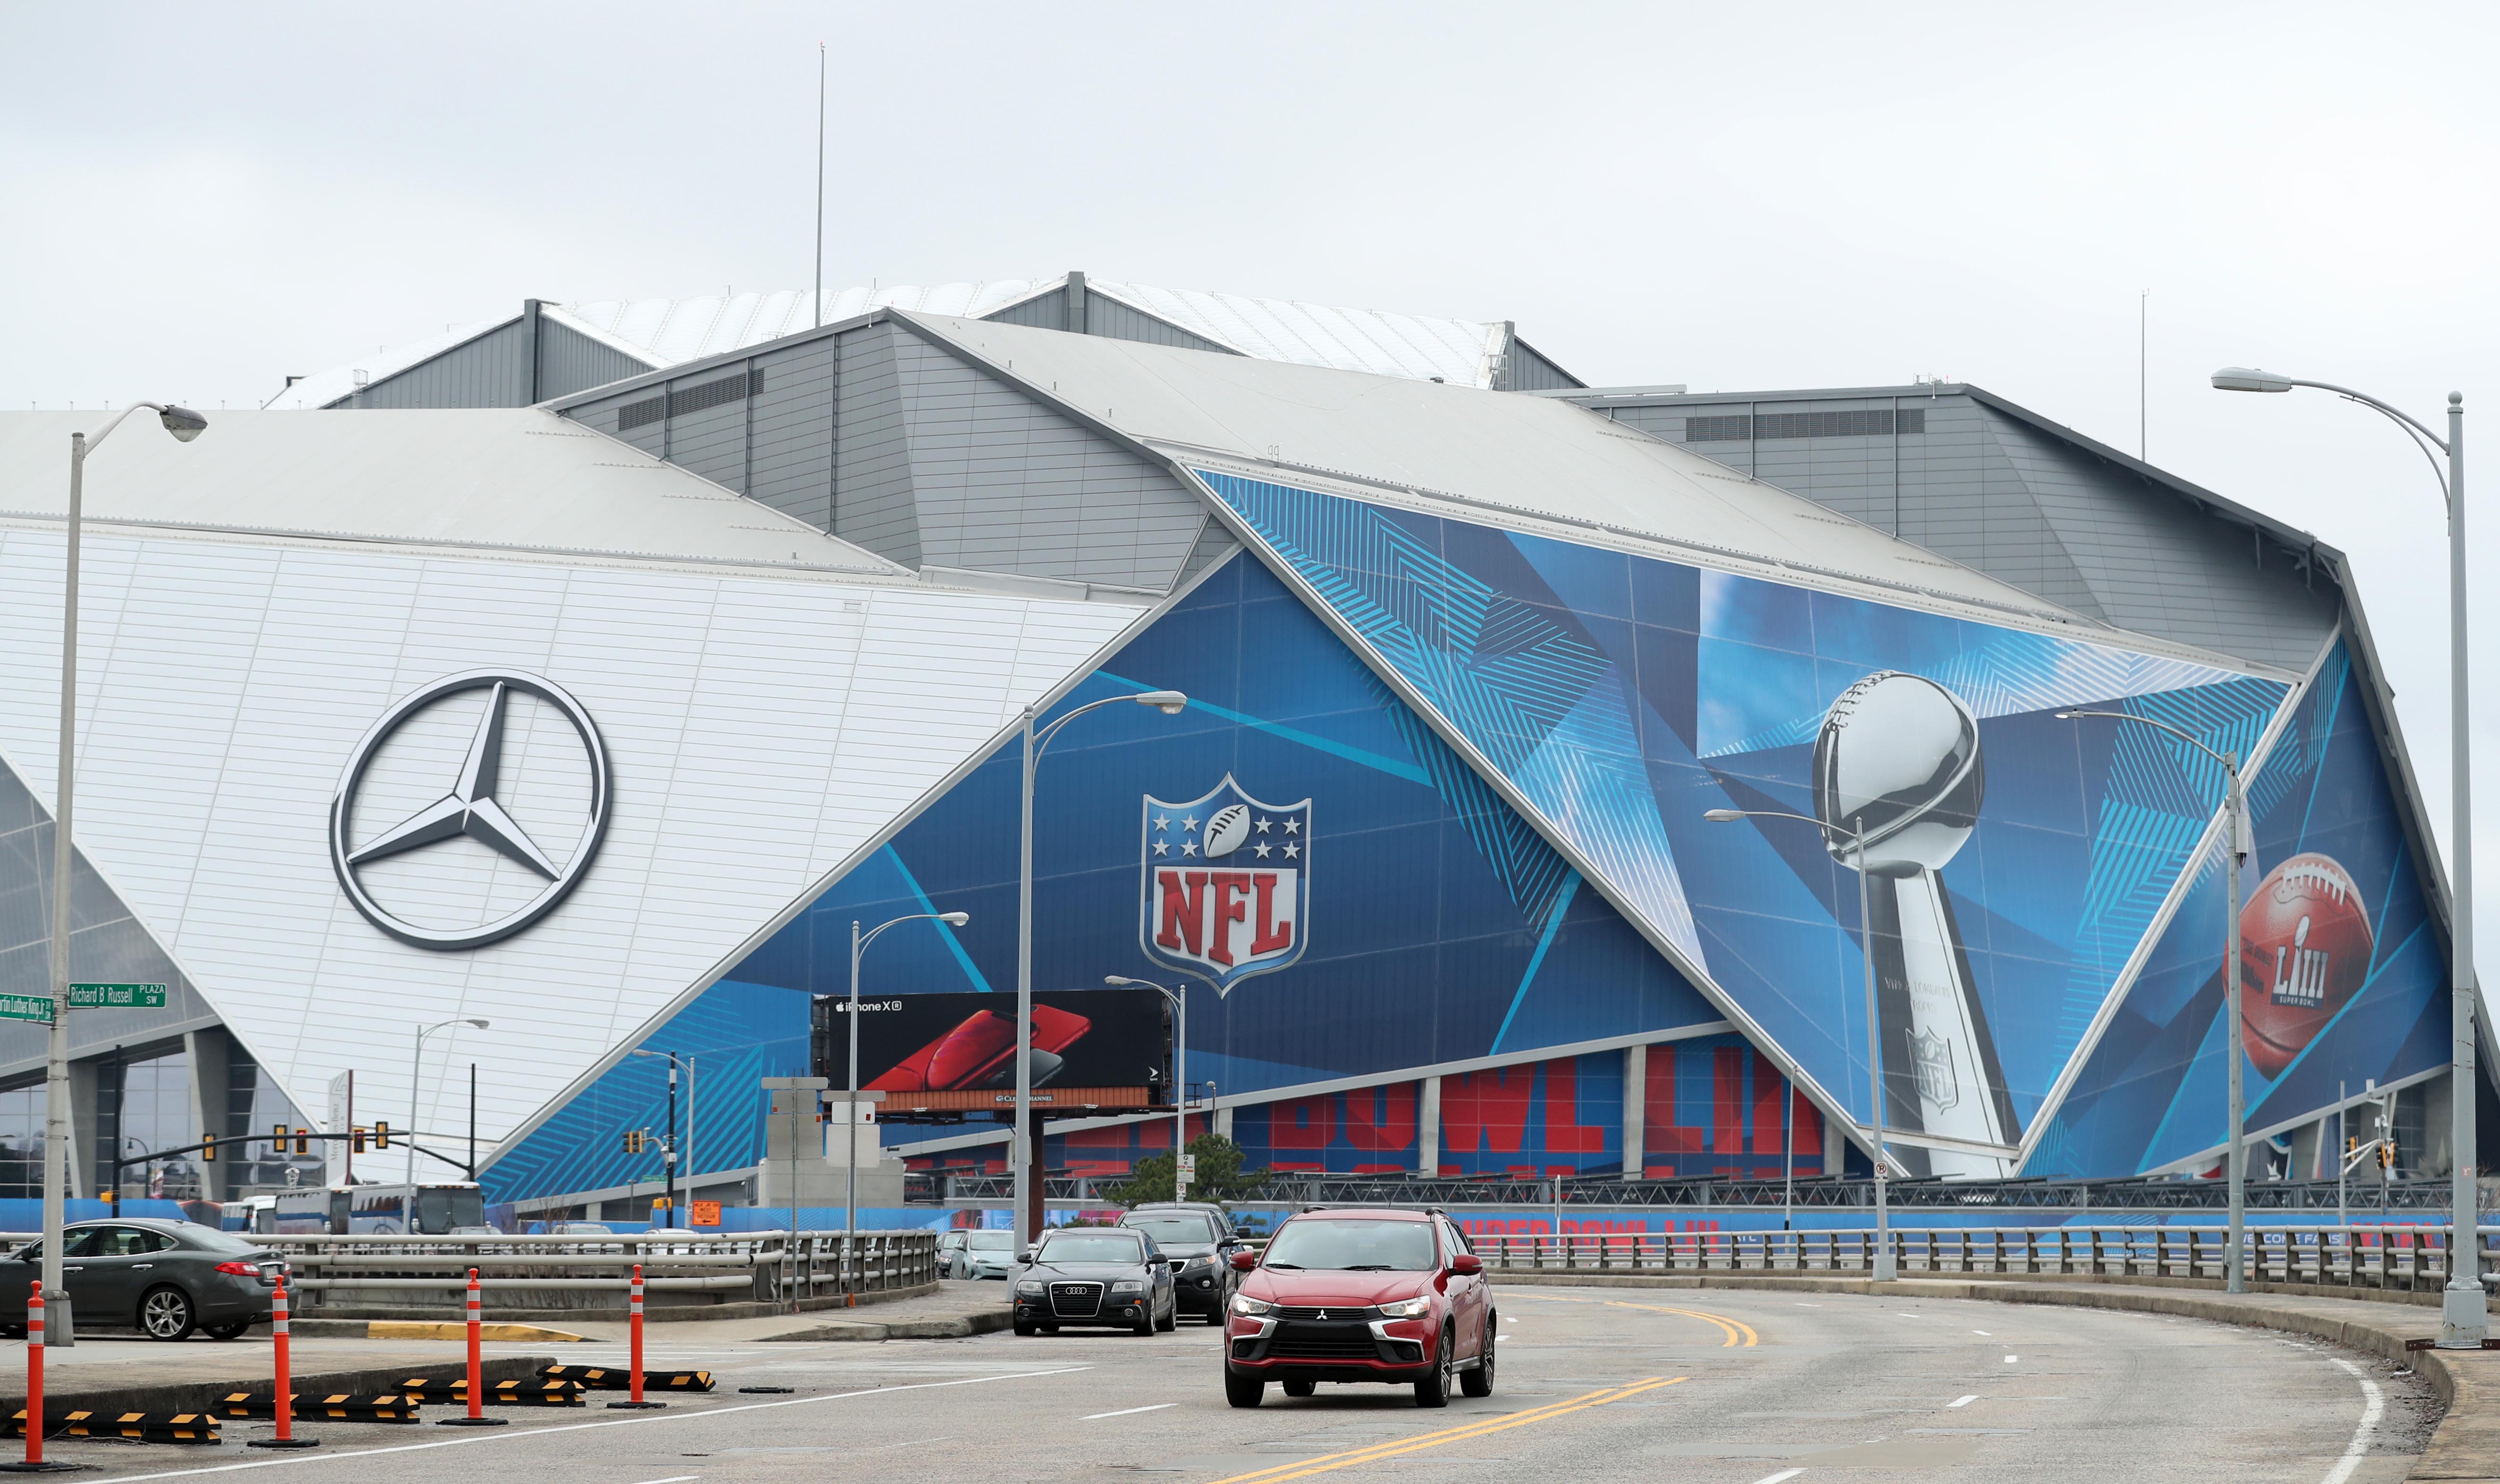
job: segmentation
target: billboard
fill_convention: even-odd
[[[859,1076],[862,1088],[886,1092],[889,1113],[921,1107],[958,1112],[1005,1106],[1017,1082],[1015,996],[997,992],[924,992],[861,998],[858,1002]],[[1030,1063],[1033,1087],[1066,1092],[1155,1089],[1154,1096],[1088,1097],[1090,1103],[1162,1101],[1169,1066],[1166,999],[1154,989],[1107,988],[1071,991],[1037,991],[1034,996]],[[814,1000],[814,1072],[839,1087],[848,1083],[848,999],[825,995]]]

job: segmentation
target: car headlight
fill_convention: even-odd
[[[1111,1283],[1109,1291],[1115,1294],[1142,1292],[1144,1285],[1141,1280],[1122,1280]]]
[[[1017,1284],[1017,1292],[1019,1296],[1036,1298],[1044,1297],[1046,1290],[1044,1284],[1036,1281],[1028,1281]]]
[[[1418,1297],[1409,1300],[1379,1305],[1379,1313],[1385,1318],[1413,1318],[1426,1316],[1431,1310],[1431,1300],[1425,1297]]]
[[[1231,1301],[1232,1311],[1236,1314],[1250,1316],[1266,1314],[1273,1311],[1275,1306],[1271,1303],[1236,1293]]]

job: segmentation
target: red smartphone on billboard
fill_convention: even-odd
[[[897,1092],[961,1090],[1013,1083],[1014,1014],[985,1009],[978,1011],[869,1083],[871,1089]],[[1033,1006],[1034,1085],[1043,1085],[1061,1069],[1064,1051],[1091,1029],[1093,1021],[1086,1016],[1038,1003]]]

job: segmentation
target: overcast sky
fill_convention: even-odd
[[[2455,5],[1189,7],[699,5],[71,6],[0,0],[0,406],[93,406],[137,396],[250,406],[300,373],[540,298],[561,302],[806,286],[812,271],[817,42],[831,44],[827,286],[1045,275],[1079,267],[1108,278],[1519,323],[1524,336],[1593,383],[1685,381],[1697,390],[1895,384],[1925,373],[1970,380],[2125,449],[2137,446],[2139,294],[2149,291],[2152,459],[2352,553],[2424,790],[2445,836],[2449,791],[2444,534],[2430,468],[2374,414],[2319,394],[2229,397],[2205,388],[2211,369],[2239,362],[2363,387],[2432,421],[2458,388],[2500,462],[2496,12]],[[2500,760],[2500,586],[2480,591],[2481,756]],[[2482,790],[2483,932],[2500,932],[2500,774]],[[2476,546],[2500,551],[2500,502]]]

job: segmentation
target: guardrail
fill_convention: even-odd
[[[2227,1227],[2174,1226],[1894,1229],[1890,1232],[1897,1270],[1904,1274],[2048,1274],[2221,1278],[2228,1242]],[[1495,1271],[1866,1273],[1877,1250],[1876,1232],[1869,1230],[1553,1236],[1484,1236],[1472,1242],[1477,1254]],[[2354,1225],[2250,1229],[2246,1235],[2247,1273],[2251,1280],[2420,1291],[2444,1287],[2448,1274],[2445,1229],[2425,1226]],[[2500,1226],[2480,1229],[2484,1269],[2500,1258]]]
[[[1530,1178],[1402,1176],[1277,1176],[1228,1202],[1238,1205],[1366,1204],[1448,1208],[1781,1208],[1791,1203],[1792,1185],[1780,1179],[1639,1178],[1602,1175]],[[1898,1179],[1888,1182],[1888,1202],[1894,1210],[2221,1210],[2227,1194],[2222,1180],[2144,1178],[2097,1181]],[[2445,1178],[2354,1183],[2340,1194],[2334,1181],[2252,1181],[2246,1188],[2250,1210],[2370,1211],[2446,1210],[2452,1189]],[[915,1202],[1003,1202],[1012,1198],[1011,1177],[915,1172],[905,1179]],[[1865,1177],[1811,1177],[1793,1181],[1793,1206],[1799,1210],[1868,1210],[1874,1205],[1872,1179]],[[1128,1176],[1053,1177],[1044,1181],[1047,1200],[1111,1203],[1110,1192],[1128,1183]]]
[[[447,1306],[474,1267],[491,1303],[501,1308],[622,1308],[634,1266],[642,1266],[649,1307],[762,1304],[785,1307],[811,1299],[911,1288],[937,1282],[937,1232],[907,1231],[860,1233],[815,1232],[709,1236],[686,1233],[579,1237],[511,1236],[476,1237],[281,1235],[254,1239],[289,1257],[290,1287],[305,1295],[309,1311],[322,1307]]]

